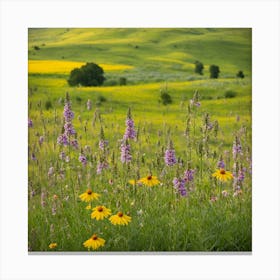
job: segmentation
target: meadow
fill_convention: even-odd
[[[151,251],[201,252],[210,251],[252,251],[252,237],[251,120],[252,89],[251,84],[251,29],[133,29],[29,29],[28,64],[28,156],[28,251],[85,251],[92,250],[96,252]],[[70,71],[88,62],[95,62],[103,67],[106,79],[104,85],[96,87],[69,87],[67,81]],[[218,79],[210,79],[208,69],[211,64],[219,65],[221,72]],[[173,102],[165,106],[160,101],[160,90],[167,90]],[[194,74],[194,63],[197,59],[204,63],[204,75]],[[245,73],[245,79],[236,78],[236,74],[240,69]],[[119,85],[120,78],[126,78],[126,85]],[[64,140],[65,124],[70,132]],[[227,96],[226,92],[234,92],[233,96]]]

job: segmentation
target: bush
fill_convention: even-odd
[[[97,97],[97,102],[102,103],[107,101],[107,100],[104,96],[100,95]]]
[[[38,46],[34,46],[34,50],[40,50],[40,47]]]
[[[104,75],[103,77],[104,72],[102,68],[96,64],[94,63],[87,63],[84,65],[80,67],[82,68],[76,68],[71,71],[70,76],[68,80],[68,84],[71,86],[76,86],[80,85],[85,86],[98,86],[102,85],[105,79]]]
[[[212,65],[211,65],[209,69],[210,73],[210,78],[218,78],[220,72],[219,67],[220,66]]]
[[[80,96],[76,96],[76,101],[79,103],[81,103],[82,99]]]
[[[114,86],[118,85],[118,82],[115,80],[106,80],[104,83],[105,86]]]
[[[124,77],[120,77],[119,82],[120,85],[123,86],[121,85],[126,85],[127,81],[128,80]]]
[[[237,71],[239,72],[235,75],[239,78],[242,78],[242,80],[245,76],[243,72],[244,71]]]
[[[232,98],[236,96],[238,94],[236,92],[229,90],[227,91],[226,91],[224,95],[226,99],[227,98]]]
[[[172,99],[170,95],[168,94],[168,90],[166,84],[162,89],[161,87],[160,94],[160,101],[163,105],[167,105],[172,103]]]
[[[202,63],[199,61],[195,61],[195,73],[197,73],[201,75],[203,75],[203,71],[204,67]]]
[[[45,109],[48,110],[52,108],[52,102],[49,100],[45,102]]]

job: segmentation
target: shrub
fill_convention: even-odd
[[[106,80],[104,83],[105,86],[114,86],[118,85],[118,82],[115,80]]]
[[[97,97],[97,102],[102,103],[107,101],[107,100],[104,96],[100,95]]]
[[[80,96],[76,96],[76,101],[79,103],[81,103],[82,99]]]
[[[40,47],[38,46],[34,46],[34,50],[40,50]]]
[[[202,63],[199,61],[195,61],[194,65],[195,63],[195,73],[197,73],[201,75],[203,75],[203,71],[204,67]]]
[[[119,82],[120,85],[126,85],[127,81],[128,80],[124,77],[120,77]]]
[[[168,89],[166,84],[165,86],[160,89],[160,101],[163,105],[167,105],[172,103],[172,99],[170,95],[168,93]]]
[[[244,71],[239,70],[241,71],[237,71],[239,72],[235,75],[239,78],[242,78],[242,80],[245,76],[243,72]]]
[[[94,63],[87,63],[84,65],[80,67],[82,68],[76,68],[71,71],[70,76],[68,80],[68,84],[71,86],[76,86],[80,85],[85,86],[97,86],[102,85],[105,79],[104,75],[103,77],[104,72],[102,68],[96,64]]]
[[[232,98],[236,96],[238,94],[234,91],[229,90],[227,91],[226,91],[224,95],[226,99],[227,98]]]
[[[48,110],[52,108],[52,102],[49,100],[48,99],[45,103],[45,109]]]
[[[218,78],[220,72],[219,67],[219,66],[214,65],[210,65],[209,72],[210,70],[210,78]]]

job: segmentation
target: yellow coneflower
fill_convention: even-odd
[[[149,176],[142,178],[137,182],[142,183],[147,186],[150,187],[154,186],[159,184],[160,182],[156,176],[149,175]]]
[[[87,210],[91,210],[91,205],[90,204],[86,206],[85,209]]]
[[[88,248],[89,251],[92,247],[93,250],[99,249],[97,248],[104,246],[105,242],[105,240],[104,239],[99,237],[95,234],[93,234],[91,238],[87,240],[83,243],[84,247]]]
[[[110,217],[109,219],[113,225],[128,225],[129,222],[131,222],[131,217],[126,215],[122,212],[118,212],[117,214]]]
[[[223,169],[218,169],[220,170],[216,170],[216,172],[211,175],[221,181],[225,182],[229,180],[233,179],[233,177],[232,173]]]
[[[93,200],[97,200],[100,195],[96,193],[95,193],[90,189],[87,190],[87,191],[79,196],[82,201],[89,202]]]
[[[111,210],[107,208],[104,206],[95,206],[97,207],[93,208],[93,212],[91,214],[91,218],[94,219],[98,220],[102,220],[110,215],[111,215]]]
[[[50,249],[53,249],[57,247],[57,243],[50,243],[49,246]]]

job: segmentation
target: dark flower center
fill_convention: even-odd
[[[103,207],[101,206],[97,208],[97,211],[102,212],[103,211]]]
[[[151,180],[152,178],[151,174],[150,176],[147,177],[147,180]]]
[[[97,240],[98,238],[96,234],[95,233],[92,237],[93,240]]]
[[[118,215],[120,218],[123,217],[123,213],[121,212],[119,212]]]
[[[221,169],[220,172],[220,174],[224,175],[225,173],[226,175],[226,171],[223,169]]]
[[[91,195],[92,193],[91,189],[90,191],[89,189],[87,192],[88,195]]]

